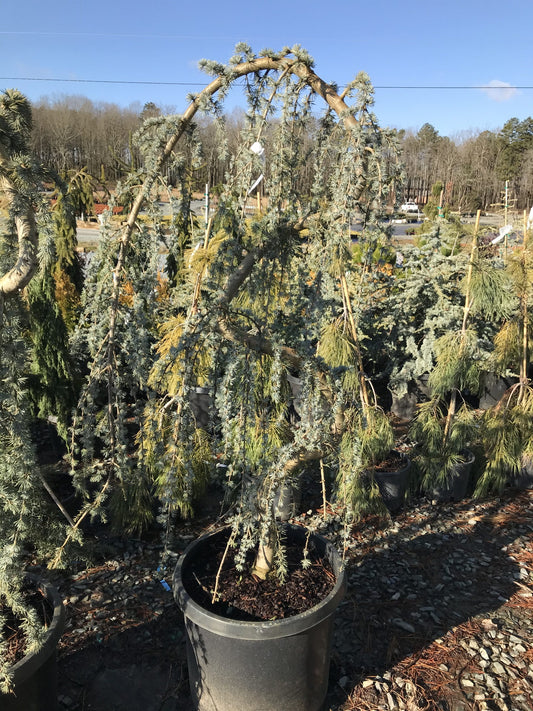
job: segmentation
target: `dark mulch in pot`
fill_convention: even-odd
[[[234,561],[235,550],[231,549],[222,564],[227,542],[227,535],[215,538],[204,553],[184,572],[184,586],[191,597],[203,607],[230,619],[246,621],[281,619],[305,612],[325,598],[334,586],[336,579],[328,560],[319,556],[311,549],[308,553],[309,566],[302,568],[303,552],[301,546],[288,544],[285,549],[287,568],[286,580],[282,582],[273,574],[266,580],[259,580],[249,573],[253,562],[253,551],[248,557],[244,571],[238,571]],[[213,603],[213,591],[217,590],[216,601]]]
[[[7,646],[6,659],[11,667],[25,656],[27,647],[27,642],[22,623],[22,619],[17,615],[13,611],[7,604],[4,596],[0,596],[0,614],[4,622],[2,632],[2,638],[7,640]],[[25,584],[23,591],[23,596],[24,602],[29,608],[33,608],[37,613],[39,619],[43,626],[48,626],[52,620],[53,614],[53,608],[40,591],[31,585]]]
[[[406,459],[399,452],[395,451],[391,451],[386,458],[381,461],[375,465],[374,469],[379,472],[392,472],[400,470],[404,467],[406,463]]]

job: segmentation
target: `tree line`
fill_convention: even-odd
[[[500,130],[465,133],[453,139],[440,134],[431,124],[426,123],[417,132],[402,130],[396,131],[405,166],[405,185],[400,200],[413,199],[423,206],[430,198],[433,185],[442,184],[442,202],[452,209],[464,212],[493,209],[507,199],[512,207],[520,210],[529,208],[533,202],[533,118],[522,119],[510,118]],[[80,96],[63,96],[55,99],[44,98],[33,105],[34,125],[32,135],[32,147],[39,160],[60,174],[85,170],[99,185],[112,186],[142,164],[142,156],[133,139],[147,117],[156,121],[163,111],[153,103],[123,108],[111,103],[99,103]],[[190,189],[203,192],[206,183],[216,191],[224,182],[230,163],[221,156],[220,142],[228,146],[227,155],[232,155],[244,124],[244,110],[236,109],[219,120],[199,117],[193,131],[200,137],[201,155],[194,161],[190,155],[184,156],[194,168],[190,176]],[[296,117],[295,122],[311,155],[318,122],[311,117],[303,119]],[[300,176],[301,190],[307,195],[312,183],[314,168],[311,161]],[[271,131],[263,132],[262,140],[268,157]],[[269,171],[268,159],[265,163],[265,173]],[[272,127],[277,119],[271,118]],[[166,176],[172,182],[173,175]],[[187,153],[187,146],[181,149]]]
[[[522,210],[530,207],[533,201],[533,119],[529,117],[522,121],[516,118],[509,119],[499,131],[484,131],[464,136],[456,140],[441,136],[432,125],[425,123],[417,133],[400,132],[406,175],[406,196],[424,204],[430,196],[432,186],[437,182],[442,184],[444,203],[460,211],[488,210],[507,201],[510,206]],[[503,193],[507,182],[506,198]]]

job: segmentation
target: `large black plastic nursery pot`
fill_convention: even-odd
[[[37,588],[41,591],[52,609],[52,618],[47,630],[45,641],[38,651],[26,655],[12,667],[13,683],[13,692],[9,694],[0,694],[0,711],[55,711],[57,707],[57,683],[56,652],[57,644],[63,632],[65,621],[65,612],[62,600],[57,590],[50,584],[32,575],[26,575],[27,579]]]
[[[345,575],[340,557],[332,544],[322,537],[312,534],[311,539],[318,552],[329,560],[336,578],[335,586],[322,601],[306,612],[282,619],[263,621],[238,621],[217,615],[198,604],[184,587],[184,578],[195,561],[204,556],[213,536],[227,536],[227,531],[218,531],[200,538],[191,544],[180,558],[175,569],[173,583],[175,599],[183,612],[186,625],[189,678],[192,697],[199,711],[282,711],[320,711],[327,692],[334,613],[344,595],[346,586]],[[304,546],[308,532],[301,527],[291,526],[287,528],[287,540]]]

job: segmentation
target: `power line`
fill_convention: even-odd
[[[127,33],[79,32],[61,32],[39,31],[10,31],[0,30],[0,35],[13,36],[53,36],[62,37],[105,38],[109,39],[114,38],[132,38],[155,39],[166,39],[181,40],[185,39],[196,40],[234,40],[234,35],[219,36],[168,34]]]
[[[197,82],[172,82],[154,81],[132,80],[116,80],[94,79],[59,78],[20,77],[0,77],[0,81],[24,81],[47,82],[60,82],[83,83],[108,84],[129,84],[160,85],[183,86],[203,86],[204,84]]]
[[[466,90],[470,89],[491,90],[499,91],[506,90],[522,90],[533,89],[533,86],[503,85],[494,85],[490,84],[488,85],[415,85],[374,85],[374,89],[405,89],[414,90],[418,89],[427,90],[445,90],[449,89],[454,90]]]
[[[96,79],[66,78],[22,77],[0,77],[0,81],[19,81],[52,82],[81,83],[137,85],[183,86],[204,86],[204,83],[198,82],[170,81],[136,80],[118,80]],[[533,86],[503,85],[497,85],[490,84],[486,85],[378,85],[374,85],[373,89],[388,90],[491,90],[495,91],[510,90],[532,90]]]

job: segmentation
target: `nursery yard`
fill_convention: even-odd
[[[502,497],[442,504],[419,498],[392,519],[367,518],[351,530],[347,552],[349,591],[337,614],[326,710],[335,711],[387,709],[469,711],[493,710],[533,711],[533,491],[508,491]],[[101,532],[95,543],[94,564],[70,577],[59,577],[56,582],[66,601],[69,620],[59,648],[59,690],[61,711],[190,711],[183,621],[169,589],[173,570],[160,568],[160,548],[157,542],[113,539]],[[192,539],[212,526],[217,516],[208,509],[180,528],[176,544],[179,553]],[[318,509],[309,508],[303,519],[340,544],[342,524],[333,510],[325,521]]]
[[[227,66],[207,59],[201,66],[213,78],[182,115],[147,120],[137,138],[144,163],[131,167],[115,198],[129,216],[119,232],[104,220],[100,242],[87,271],[77,256],[75,216],[94,203],[92,179],[83,169],[59,186],[53,216],[42,188],[47,170],[31,154],[31,105],[17,89],[4,91],[0,105],[0,170],[10,227],[0,244],[0,319],[2,390],[0,401],[0,592],[31,647],[40,640],[29,606],[22,603],[22,569],[37,561],[65,599],[67,622],[58,654],[60,711],[193,711],[188,673],[217,709],[291,711],[309,706],[308,694],[330,711],[533,711],[533,491],[504,488],[529,478],[533,443],[533,394],[531,371],[533,261],[525,210],[519,250],[479,231],[480,208],[472,231],[441,214],[445,185],[435,183],[428,204],[428,228],[420,241],[404,240],[399,253],[383,226],[404,174],[395,133],[377,124],[370,78],[362,71],[340,96],[314,72],[312,59],[300,46],[259,57],[241,42]],[[184,621],[171,592],[177,557],[200,535],[228,521],[242,558],[254,559],[247,603],[269,588],[268,573],[291,574],[290,537],[280,533],[277,518],[299,477],[304,479],[300,512],[291,522],[310,534],[294,535],[308,568],[321,568],[324,593],[339,570],[310,533],[323,533],[344,556],[346,568],[333,590],[348,592],[336,612],[327,696],[327,636],[314,614],[333,613],[342,596],[327,596],[306,615],[287,622],[299,635],[283,637],[283,653],[259,653],[248,637],[211,630],[230,644],[214,654],[203,631],[196,638],[198,665],[187,663]],[[216,154],[230,166],[217,190],[220,208],[203,223],[191,218],[191,175],[204,146],[191,121],[199,110],[218,118],[229,85],[242,77],[250,112],[233,150],[224,143]],[[382,478],[410,471],[406,456],[390,456],[400,443],[414,460],[410,489],[446,499],[446,484],[468,474],[479,451],[475,498],[448,504],[413,494],[397,515],[367,513],[395,509]],[[203,542],[194,565],[184,564],[180,602],[187,615],[192,580],[237,615],[257,616],[255,610],[218,595],[218,584],[243,590],[223,573],[206,582],[217,564],[195,565],[207,552]],[[12,679],[17,711],[29,708],[2,635],[0,642],[2,700]],[[170,219],[159,212],[159,191],[174,182],[181,194],[165,258],[160,247]],[[308,149],[306,132],[315,92],[328,108]],[[252,218],[246,200],[260,183],[269,204]],[[50,558],[62,530],[52,499],[69,525],[63,544]],[[318,585],[296,582],[300,600],[312,600]],[[269,655],[282,670],[285,681],[276,685]],[[252,640],[269,637],[268,623],[260,622]],[[489,383],[504,389],[487,407]],[[356,240],[352,229],[354,215],[365,216]],[[225,559],[222,537],[208,549]],[[168,551],[164,557],[159,526],[166,527]],[[54,706],[39,692],[40,711]],[[59,444],[53,452],[44,440],[53,434]],[[271,598],[266,620],[281,606]],[[232,655],[251,660],[250,673]],[[305,646],[295,645],[305,622]]]

